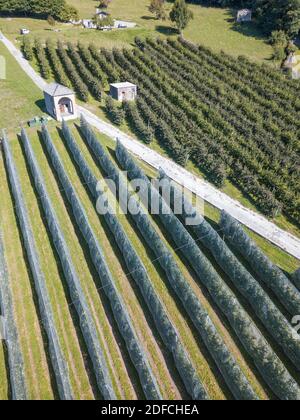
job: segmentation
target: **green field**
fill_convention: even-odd
[[[155,36],[178,36],[170,21],[162,22],[155,20],[148,10],[149,0],[113,0],[108,9],[114,18],[133,21],[139,25],[134,29],[122,30],[116,30],[109,32],[104,32],[73,27],[68,24],[57,24],[54,32],[47,22],[36,19],[18,18],[9,19],[5,18],[0,18],[0,29],[13,40],[20,41],[19,29],[24,27],[30,29],[33,35],[45,39],[49,37],[75,42],[79,40],[87,43],[92,41],[99,45],[109,48],[115,46],[119,47],[132,45],[135,37]],[[245,55],[256,61],[265,61],[270,59],[272,50],[259,30],[254,23],[242,27],[235,25],[234,20],[235,11],[224,9],[208,8],[197,5],[191,5],[194,15],[194,19],[185,32],[185,37],[193,42],[203,44],[217,51],[223,50],[235,56]],[[81,18],[91,18],[95,11],[97,4],[94,0],[69,0],[69,3],[78,8]],[[167,4],[169,10],[171,5]]]

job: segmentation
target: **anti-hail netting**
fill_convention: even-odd
[[[200,222],[191,227],[197,237],[206,248],[210,250],[218,264],[231,279],[235,285],[251,305],[257,315],[274,338],[281,346],[289,358],[296,366],[300,366],[300,336],[296,334],[294,329],[290,323],[276,306],[262,287],[252,276],[246,268],[240,262],[217,232],[192,205],[185,197],[183,193],[175,186],[162,170],[160,176],[161,184],[163,188],[170,192],[170,201],[173,208],[176,203],[180,202],[183,211],[181,217],[185,225],[187,225],[187,221],[192,218]]]
[[[181,342],[180,336],[168,316],[166,309],[157,294],[142,262],[131,243],[118,218],[109,207],[108,200],[103,192],[96,188],[97,184],[97,180],[90,169],[81,152],[66,123],[63,121],[62,130],[69,149],[77,164],[85,181],[89,188],[94,198],[99,201],[102,208],[106,208],[107,212],[103,216],[118,245],[126,263],[127,267],[138,286],[151,313],[159,333],[166,346],[173,356],[176,367],[185,385],[187,391],[193,399],[208,399],[207,394],[187,353]]]
[[[65,400],[69,400],[73,399],[72,387],[70,382],[67,363],[65,359],[61,348],[54,321],[53,312],[48,293],[45,279],[42,271],[35,241],[26,205],[24,199],[19,178],[10,148],[9,141],[5,138],[3,140],[3,147],[7,170],[9,177],[11,189],[14,198],[16,211],[31,271],[34,281],[35,291],[38,298],[38,302],[41,319],[47,335],[50,356],[56,381],[58,392],[61,399]]]
[[[282,399],[300,399],[300,388],[254,323],[242,306],[234,294],[217,272],[207,258],[202,252],[193,238],[172,211],[156,189],[151,184],[149,180],[130,155],[122,144],[118,141],[116,153],[119,162],[124,170],[128,171],[128,175],[131,179],[135,178],[144,179],[148,184],[148,193],[149,205],[154,198],[159,205],[159,216],[161,221],[196,273],[199,279],[209,291],[212,298],[226,316],[244,347],[253,360],[259,371],[265,380],[277,396]],[[146,191],[141,191],[142,199]]]
[[[262,252],[256,244],[246,233],[238,222],[223,210],[221,217],[220,225],[226,237],[232,245],[248,262],[258,276],[276,295],[281,302],[292,315],[300,315],[300,292],[276,265],[272,263],[270,259]]]
[[[97,331],[76,271],[71,258],[70,253],[59,223],[48,194],[45,183],[29,140],[24,129],[22,129],[21,135],[27,160],[33,177],[37,193],[41,201],[49,229],[58,255],[60,259],[63,270],[68,286],[72,302],[76,310],[79,320],[82,333],[93,367],[98,386],[103,398],[107,400],[115,400],[116,396],[112,386],[112,382],[104,355],[97,335]]]
[[[65,172],[64,167],[57,151],[51,139],[47,128],[44,126],[42,130],[43,134],[43,138],[54,168],[58,175],[62,186],[70,204],[78,226],[88,246],[92,260],[97,271],[103,289],[109,300],[116,323],[124,340],[131,359],[139,375],[140,381],[145,394],[146,398],[150,400],[158,400],[162,398],[157,382],[150,365],[146,352],[137,336],[125,304],[115,285],[115,281],[109,268],[102,249],[89,223],[88,218],[84,209],[71,182]]]

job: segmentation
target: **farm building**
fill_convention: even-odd
[[[126,101],[133,101],[136,99],[137,95],[137,86],[133,84],[128,82],[123,82],[125,83],[115,83],[110,85],[110,94],[112,98],[121,102]]]
[[[57,83],[50,83],[44,91],[44,95],[46,107],[47,112],[54,118],[58,121],[76,119],[78,114],[76,105],[75,94],[72,90]]]
[[[238,23],[247,22],[251,22],[252,20],[252,10],[248,9],[241,9],[243,10],[239,10],[237,14],[237,21]]]

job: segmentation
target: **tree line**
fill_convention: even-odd
[[[62,21],[67,21],[78,18],[78,13],[77,9],[70,5],[64,0],[0,0],[0,15],[10,15],[23,16],[40,17],[45,18],[51,16],[55,19]]]

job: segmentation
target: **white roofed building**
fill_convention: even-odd
[[[68,88],[57,83],[50,83],[44,90],[44,94],[46,109],[51,116],[58,121],[76,119],[78,116],[75,94],[74,91]]]
[[[129,82],[124,82],[120,83],[114,83],[110,85],[110,94],[112,97],[114,99],[121,102],[126,101],[133,101],[136,99],[137,95],[137,87],[136,85]]]

